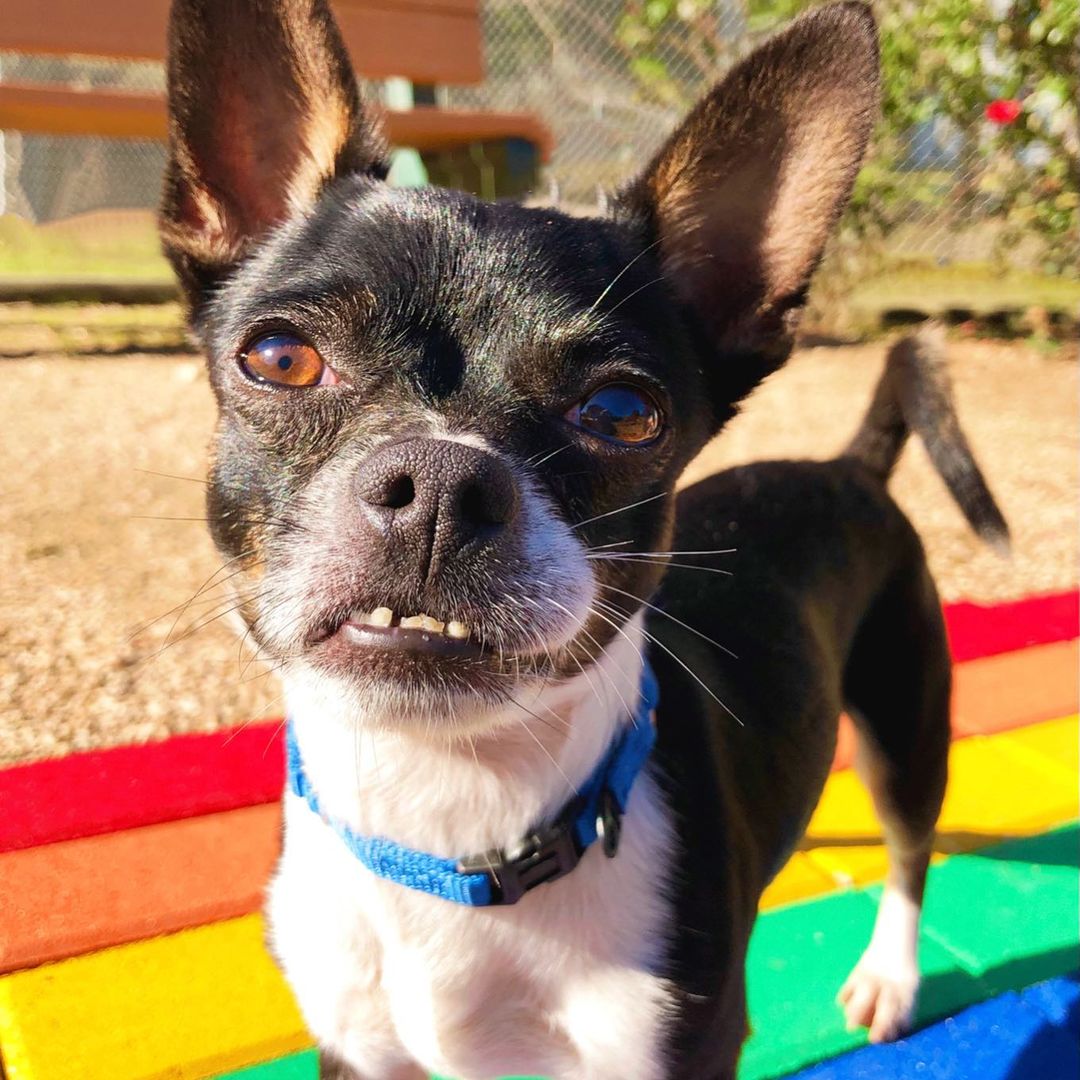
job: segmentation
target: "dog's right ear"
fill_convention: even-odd
[[[387,171],[384,142],[363,112],[353,69],[327,0],[174,0],[170,17],[168,55],[169,152],[159,224],[165,252],[174,267],[194,316],[210,292],[272,227],[313,204],[324,185],[335,176],[358,172],[384,179]]]
[[[829,235],[848,200],[876,115],[879,85],[876,27],[868,5],[847,1],[813,9],[736,65],[687,117],[644,172],[621,196],[619,211],[644,226],[644,237],[657,245],[665,275],[702,331],[706,348],[716,356],[709,366],[721,406],[737,400],[786,359],[807,287]]]

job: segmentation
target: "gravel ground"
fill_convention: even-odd
[[[0,478],[0,559],[6,571],[0,583],[0,762],[11,762],[233,724],[280,711],[279,691],[259,669],[247,668],[232,630],[211,619],[224,596],[219,589],[182,613],[177,611],[220,565],[201,523],[205,448],[213,421],[211,398],[198,358],[129,357],[74,360],[62,357],[3,361],[6,392],[0,400],[0,450],[9,467]],[[892,488],[923,534],[942,593],[948,598],[996,599],[1067,587],[1077,582],[1078,384],[1075,351],[1044,352],[1021,344],[962,342],[951,346],[961,417],[1014,531],[1014,557],[1005,562],[977,544],[916,443],[906,453]],[[690,467],[688,480],[730,463],[775,456],[828,456],[844,444],[865,407],[884,354],[884,345],[805,349],[757,395],[716,444]]]

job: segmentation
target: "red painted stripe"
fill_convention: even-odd
[[[0,771],[0,852],[73,839],[275,801],[284,783],[279,720],[211,734],[182,736],[156,743],[68,756]],[[968,660],[1040,644],[1076,639],[1079,601],[1075,591],[989,607],[966,603],[947,606],[945,612],[955,658]],[[1067,711],[1055,700],[1054,706],[1027,716],[998,716],[997,726],[1011,726]],[[1041,677],[1034,686],[1026,682],[1017,690],[1039,700],[1051,691],[1060,696],[1059,677],[1045,685]],[[981,707],[972,714],[975,728],[983,725],[990,710]],[[842,739],[838,760],[847,763],[846,740]]]
[[[178,736],[161,742],[66,756],[0,770],[0,851],[8,851],[275,801],[280,797],[284,776],[279,720],[208,734]]]
[[[1031,646],[1070,640],[1080,637],[1080,592],[1072,591],[1027,598],[1015,602],[987,605],[964,602],[946,605],[944,610],[947,629],[954,660],[959,662],[1018,650]]]

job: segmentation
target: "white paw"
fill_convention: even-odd
[[[864,954],[837,995],[837,1001],[844,1009],[848,1030],[864,1027],[869,1028],[869,1042],[880,1043],[895,1040],[909,1031],[912,1024],[919,982],[918,970],[914,965],[896,963],[885,965]]]

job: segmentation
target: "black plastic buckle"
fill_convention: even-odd
[[[463,859],[458,864],[458,870],[463,873],[488,875],[492,888],[492,905],[513,905],[526,893],[542,884],[556,880],[568,874],[577,866],[583,853],[574,836],[573,823],[565,818],[528,837],[511,853],[496,849]]]
[[[622,811],[614,794],[610,789],[605,787],[601,793],[597,819],[597,832],[602,844],[602,848],[607,858],[614,858],[617,853],[621,838],[622,824]]]

